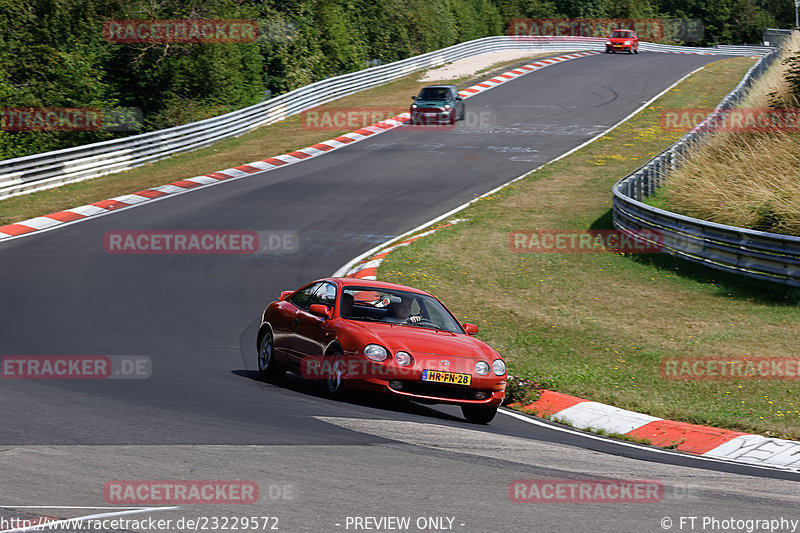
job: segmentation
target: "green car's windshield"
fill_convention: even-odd
[[[373,321],[441,330],[456,333],[464,333],[463,329],[459,323],[445,307],[435,298],[425,295],[400,290],[363,287],[345,287],[341,292],[339,304],[339,314],[343,319]]]
[[[450,91],[445,88],[423,88],[419,94],[418,99],[423,100],[450,100]]]

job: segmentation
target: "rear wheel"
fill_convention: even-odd
[[[465,405],[461,406],[462,413],[467,421],[474,424],[488,424],[495,416],[498,409],[496,406],[487,406]]]
[[[266,332],[263,337],[259,346],[258,361],[258,369],[260,376],[264,379],[276,379],[282,377],[283,372],[275,360],[273,338],[271,332]]]

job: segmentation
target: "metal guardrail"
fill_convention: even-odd
[[[711,115],[671,147],[655,157],[637,171],[622,179],[613,186],[613,219],[615,227],[625,231],[635,232],[646,230],[654,231],[663,238],[662,244],[669,253],[709,267],[758,279],[782,283],[794,287],[800,287],[800,237],[789,236],[735,227],[696,219],[656,208],[643,203],[642,199],[652,194],[664,181],[667,173],[677,167],[687,156],[690,149],[700,143],[712,128],[702,127],[718,114],[732,107],[744,97],[750,87],[769,67],[778,55],[777,50],[760,59],[746,74],[740,83],[724,98]]]
[[[202,148],[220,140],[241,135],[261,126],[274,123],[309,109],[368,88],[374,87],[415,72],[464,58],[488,52],[516,49],[545,50],[567,49],[572,50],[599,50],[604,48],[605,39],[572,37],[522,37],[497,36],[478,39],[396,62],[322,80],[294,90],[264,102],[223,115],[184,125],[109,141],[0,161],[0,199],[126,170],[180,153]],[[692,48],[641,42],[640,50],[663,52],[688,52],[735,55],[748,55],[764,53],[770,48],[749,48],[745,50],[714,48]]]

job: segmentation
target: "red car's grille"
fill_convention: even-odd
[[[476,400],[474,393],[479,389],[459,387],[414,381],[403,381],[403,387],[400,389],[394,389],[401,392],[430,397],[460,400]],[[490,398],[493,391],[486,390]]]

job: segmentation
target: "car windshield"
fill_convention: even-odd
[[[450,91],[445,88],[423,88],[419,94],[418,99],[425,100],[446,100],[450,98]]]
[[[364,287],[346,287],[341,291],[339,312],[340,316],[345,319],[381,322],[408,326],[434,329],[457,333],[464,333],[463,329],[459,323],[445,307],[436,299],[430,296],[401,290]]]
[[[611,38],[631,38],[633,35],[631,31],[625,30],[616,30],[611,33]]]

